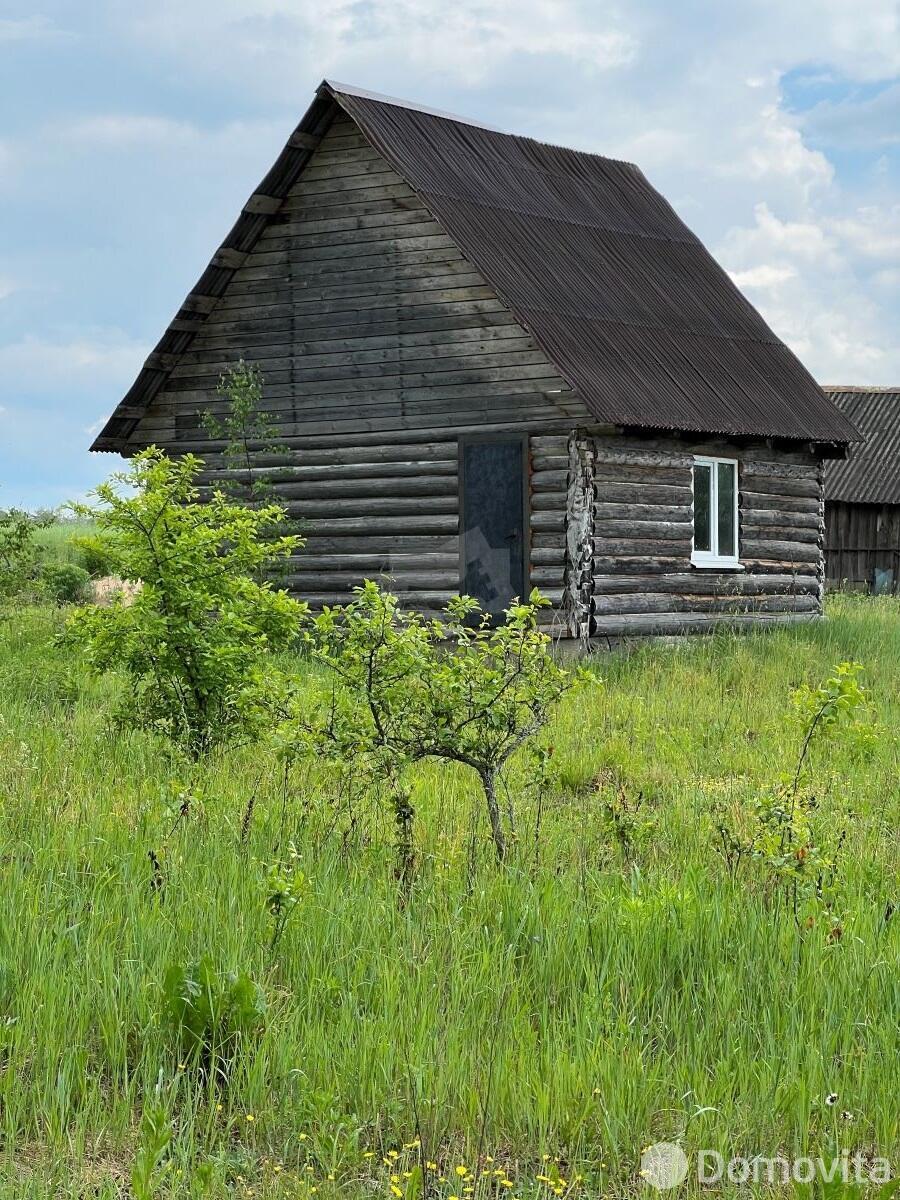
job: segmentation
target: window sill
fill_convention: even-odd
[[[742,572],[747,568],[738,560],[734,558],[699,558],[692,555],[691,562],[693,567],[704,570],[728,571],[733,572]]]

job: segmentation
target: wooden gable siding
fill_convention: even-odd
[[[199,453],[207,460],[209,482],[223,479],[221,446],[209,440],[199,413],[225,411],[215,389],[221,373],[240,356],[259,365],[265,378],[264,407],[272,415],[273,433],[291,453],[258,461],[260,470],[270,470],[279,499],[303,527],[307,547],[290,565],[289,584],[315,603],[339,602],[363,577],[389,571],[405,602],[432,611],[459,590],[457,438],[462,432],[532,432],[531,580],[560,600],[564,560],[565,480],[556,499],[549,494],[559,478],[544,465],[550,448],[565,448],[568,429],[590,418],[586,409],[491,288],[469,264],[415,195],[346,118],[337,118],[312,160],[155,398],[131,440],[132,450],[154,442],[170,450]]]
[[[586,534],[593,547],[589,601],[584,594],[584,566],[580,566],[582,622],[589,613],[594,637],[704,630],[720,622],[736,625],[811,618],[822,613],[824,525],[821,464],[810,454],[773,449],[763,444],[747,447],[704,441],[692,445],[670,439],[596,438],[581,442],[582,472],[592,475],[593,526]],[[691,564],[693,508],[692,466],[695,453],[738,459],[740,571],[698,569]]]

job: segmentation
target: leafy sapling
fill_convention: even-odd
[[[242,358],[220,377],[216,394],[227,403],[226,413],[221,418],[206,409],[200,414],[201,424],[210,437],[223,443],[222,455],[227,474],[220,488],[234,499],[249,503],[260,503],[272,500],[274,492],[272,479],[264,474],[258,464],[260,455],[270,457],[286,453],[287,447],[278,441],[273,419],[262,407],[264,379],[258,366]]]
[[[439,621],[401,610],[395,597],[370,580],[356,591],[356,599],[344,609],[327,609],[314,621],[314,654],[330,671],[330,689],[311,716],[303,700],[295,705],[283,731],[290,754],[323,754],[340,762],[366,763],[373,775],[389,782],[398,830],[398,846],[410,851],[412,807],[402,776],[407,765],[428,758],[456,762],[474,770],[480,783],[497,859],[503,861],[514,816],[511,805],[504,815],[499,796],[500,781],[510,758],[544,726],[553,708],[575,679],[551,657],[549,638],[537,628],[537,612],[546,601],[535,591],[526,603],[513,603],[498,627],[471,597],[454,598]]]
[[[121,598],[106,608],[83,607],[69,621],[69,637],[85,646],[90,663],[99,672],[121,670],[129,680],[118,714],[123,724],[165,735],[195,759],[215,747],[254,740],[268,725],[266,694],[276,670],[272,654],[295,643],[307,607],[254,575],[298,549],[299,537],[272,534],[285,515],[276,504],[252,508],[236,503],[218,491],[202,503],[196,481],[203,463],[191,454],[174,461],[153,447],[135,456],[128,470],[97,488],[99,506],[80,509],[95,520],[117,575],[139,585],[129,603]]]

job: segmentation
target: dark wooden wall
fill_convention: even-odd
[[[540,584],[555,602],[561,600],[564,563],[565,475],[558,505],[551,494],[561,476],[555,459],[566,454],[567,432],[589,414],[542,352],[411,191],[345,117],[331,126],[301,179],[172,373],[132,438],[135,447],[152,442],[206,458],[211,483],[224,478],[219,445],[210,441],[200,423],[201,410],[223,411],[215,386],[222,372],[240,356],[259,364],[265,378],[265,404],[290,455],[258,459],[261,471],[271,470],[279,498],[301,523],[308,543],[291,565],[289,583],[315,603],[339,602],[365,577],[389,572],[405,602],[431,612],[459,591],[457,436],[462,432],[532,430],[532,584]]]
[[[599,637],[702,630],[722,621],[738,625],[762,622],[804,620],[820,615],[823,589],[822,465],[810,454],[773,449],[765,445],[735,447],[725,443],[604,437],[586,440],[582,453],[593,476],[593,511],[590,607],[592,634]],[[740,563],[744,570],[713,570],[694,567],[691,562],[692,518],[692,461],[695,453],[737,458],[739,462]]]
[[[900,585],[900,506],[892,505],[860,504],[826,501],[825,508],[826,534],[826,580],[829,586],[838,587],[848,585],[873,588],[876,569],[893,572],[894,590]]]

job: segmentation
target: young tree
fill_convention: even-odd
[[[255,736],[267,718],[263,698],[272,667],[271,654],[297,640],[307,607],[255,576],[275,561],[292,553],[300,544],[298,536],[271,536],[284,514],[276,504],[250,508],[234,502],[218,491],[202,503],[195,481],[203,463],[191,454],[174,461],[153,447],[135,456],[127,472],[117,474],[97,489],[100,505],[80,509],[94,519],[115,574],[141,586],[128,601],[121,598],[108,608],[86,607],[78,610],[69,623],[70,636],[84,645],[95,670],[123,669],[130,679],[119,716],[129,724],[166,734],[195,758],[217,745]]]
[[[496,627],[471,597],[456,597],[447,608],[445,619],[427,621],[418,614],[400,611],[396,598],[369,581],[356,590],[356,600],[344,609],[327,609],[314,621],[314,655],[331,670],[333,687],[313,717],[296,708],[288,723],[287,742],[294,752],[325,754],[338,759],[364,755],[375,771],[398,780],[407,764],[429,757],[460,763],[474,770],[481,785],[497,859],[503,861],[507,847],[507,834],[497,786],[510,757],[543,727],[554,705],[573,683],[573,675],[560,666],[550,654],[549,638],[537,629],[536,614],[546,602],[537,592],[507,610],[505,623]],[[401,787],[394,793],[408,810],[408,793]]]
[[[227,411],[221,419],[206,409],[200,414],[203,429],[213,438],[223,442],[223,459],[230,476],[223,482],[222,490],[236,499],[251,503],[261,503],[272,499],[272,481],[261,476],[256,462],[260,451],[269,456],[284,453],[286,448],[277,441],[272,416],[262,409],[263,377],[258,366],[242,358],[221,376],[217,389],[217,395],[227,402]]]

